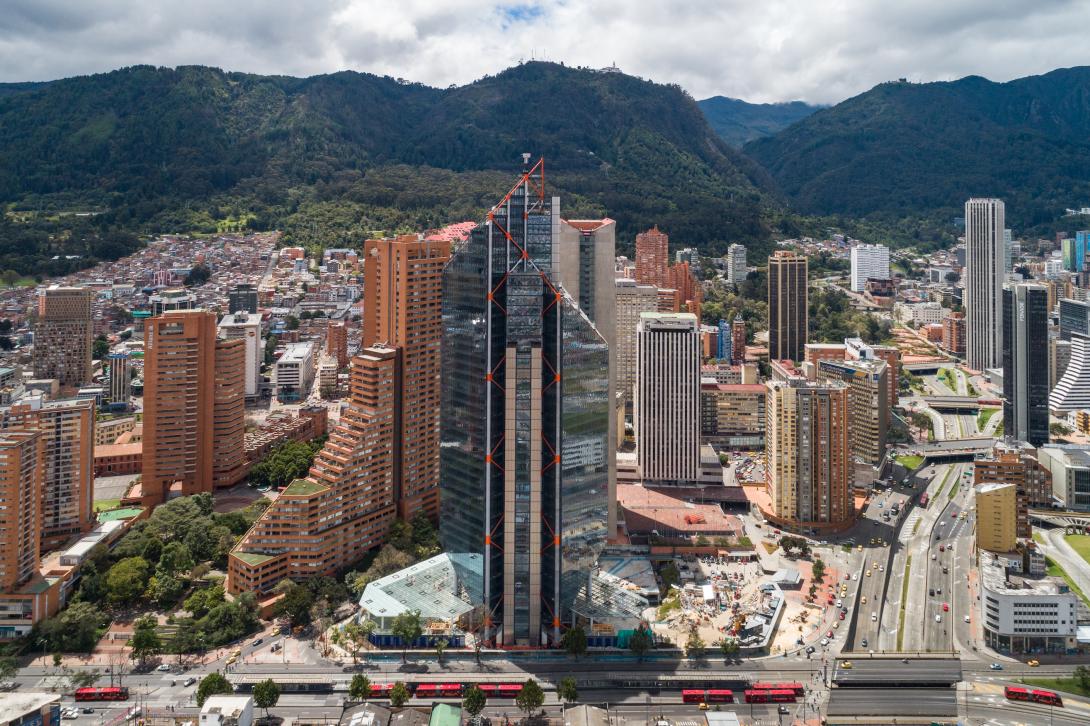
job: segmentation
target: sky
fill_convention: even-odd
[[[463,84],[532,58],[592,67],[618,66],[622,71],[658,82],[679,84],[697,98],[724,95],[755,102],[802,101],[833,104],[886,80],[939,81],[975,74],[999,81],[1090,63],[1085,33],[1090,24],[1090,3],[1085,0],[626,0],[509,0],[223,0],[4,0],[0,5],[0,81],[46,80],[106,71],[134,64],[173,65],[199,64],[246,72],[303,76],[348,69],[398,77],[438,87]]]

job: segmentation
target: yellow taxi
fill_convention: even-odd
[[[704,711],[710,710],[709,709],[709,705],[705,702],[701,702],[699,705],[699,710]]]
[[[854,667],[851,661],[845,661],[840,664],[841,669],[850,670]]]
[[[1037,667],[1040,665],[1039,661],[1035,659],[1032,659],[1027,662],[1028,667]]]

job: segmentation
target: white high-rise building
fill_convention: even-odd
[[[244,389],[246,398],[258,396],[258,387],[260,379],[260,371],[264,350],[260,337],[261,327],[261,315],[241,311],[224,316],[218,327],[219,336],[229,340],[236,339],[242,339],[245,343],[245,384]]]
[[[655,286],[638,284],[634,279],[617,278],[615,282],[616,350],[615,356],[616,364],[616,390],[621,391],[628,403],[633,399],[633,387],[636,381],[636,336],[641,313],[658,311],[658,292]]]
[[[688,313],[642,313],[637,330],[637,380],[635,388],[634,416],[639,472],[644,481],[687,483],[698,481],[700,458],[700,366],[701,362],[700,327],[695,315]]]
[[[1049,409],[1054,415],[1061,416],[1071,411],[1090,408],[1090,337],[1077,333],[1072,333],[1070,340],[1070,360],[1049,396]]]
[[[853,292],[864,292],[867,279],[890,279],[889,261],[890,257],[889,249],[883,245],[859,245],[851,249],[850,257],[851,265],[851,288]]]
[[[745,246],[738,244],[731,244],[726,255],[727,277],[728,282],[734,284],[740,284],[746,277],[748,273],[747,260],[747,252]]]
[[[1005,261],[1004,231],[1005,227],[1005,206],[1001,200],[992,198],[972,198],[965,203],[965,215],[966,264],[963,278],[964,288],[964,306],[966,313],[966,359],[968,367],[979,371],[1000,366],[1002,361],[1002,295]]]

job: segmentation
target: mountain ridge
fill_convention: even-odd
[[[711,126],[721,138],[733,147],[740,148],[747,142],[776,133],[826,106],[808,104],[801,101],[757,104],[724,96],[714,96],[698,101],[698,105]]]

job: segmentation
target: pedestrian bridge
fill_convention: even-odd
[[[1075,534],[1080,534],[1090,530],[1090,513],[1053,510],[1032,509],[1027,513],[1031,523],[1064,528],[1066,533]]]

